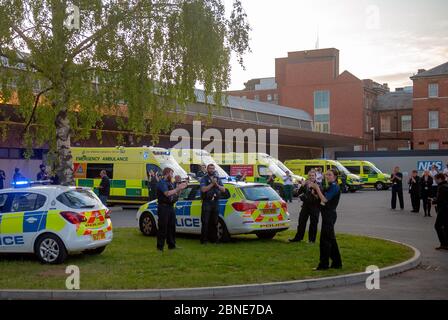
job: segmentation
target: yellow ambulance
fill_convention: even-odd
[[[178,175],[185,181],[189,180],[187,173],[177,162],[173,157],[169,150],[163,148],[149,147],[137,147],[133,148],[121,147],[106,148],[71,148],[74,165],[74,174],[76,186],[92,188],[97,194],[99,185],[101,181],[100,174],[102,170],[106,171],[111,183],[110,195],[108,203],[129,203],[142,204],[147,202],[149,197],[148,182],[148,172],[153,171],[161,174],[164,168],[169,167],[174,170],[174,175]]]
[[[340,163],[345,167],[352,173],[360,176],[362,180],[364,185],[368,187],[374,187],[377,191],[389,189],[392,183],[390,179],[391,174],[384,173],[379,169],[372,163],[368,161],[352,160],[339,160]]]
[[[338,161],[321,159],[311,160],[297,160],[289,160],[285,161],[285,165],[289,168],[296,174],[305,176],[310,170],[318,168],[322,169],[323,174],[324,172],[330,169],[336,169],[339,174],[339,183],[342,184],[341,176],[343,173],[346,177],[346,188],[343,192],[355,192],[358,190],[362,189],[362,181],[360,177],[351,173],[341,164]]]

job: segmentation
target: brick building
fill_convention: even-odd
[[[314,130],[318,131],[366,139],[364,145],[354,146],[354,150],[369,150],[369,141],[372,141],[372,133],[370,129],[373,124],[373,109],[377,96],[389,92],[388,84],[382,85],[370,80],[361,80],[348,71],[339,72],[339,50],[333,48],[293,52],[288,53],[287,57],[277,58],[275,62],[275,81],[270,80],[271,85],[274,81],[276,83],[269,88],[272,91],[266,92],[267,88],[260,85],[267,79],[254,79],[245,84],[245,90],[228,92],[231,95],[261,100],[267,97],[278,97],[278,104],[284,106],[300,109],[305,111],[312,115],[314,122]]]
[[[413,137],[415,149],[448,149],[448,62],[429,70],[421,70],[410,79],[413,80]]]
[[[399,151],[412,149],[412,140],[413,136],[412,129],[412,91],[401,88],[394,92],[388,93],[378,96],[373,108],[373,128],[372,132],[375,133],[375,147],[369,150],[384,151]]]

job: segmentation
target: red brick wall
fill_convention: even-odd
[[[415,149],[429,149],[429,142],[439,142],[439,149],[448,149],[448,76],[443,77],[414,79],[413,122],[414,134],[413,136]],[[439,111],[439,129],[429,129],[429,111]],[[428,87],[430,83],[439,83],[439,98],[428,98]]]

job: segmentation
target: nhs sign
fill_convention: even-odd
[[[417,164],[417,170],[420,171],[431,170],[432,166],[435,165],[439,169],[437,170],[442,170],[443,166],[443,161],[418,161]]]

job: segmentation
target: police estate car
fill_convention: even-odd
[[[85,252],[91,254],[100,254],[113,239],[110,212],[90,189],[58,186],[27,186],[22,188],[0,190],[0,253],[35,253],[42,263],[56,264],[62,263],[69,253]]]
[[[280,197],[275,190],[265,184],[233,182],[225,183],[226,192],[219,201],[218,240],[223,241],[228,241],[231,235],[246,234],[254,234],[263,239],[272,239],[279,232],[289,229],[290,223],[290,216],[287,209],[287,204]],[[175,206],[176,216],[176,231],[180,233],[201,234],[201,209],[202,205],[200,188],[199,184],[191,184],[180,194],[179,199]],[[137,219],[140,230],[146,236],[156,235],[157,229],[157,201],[152,201],[140,207],[137,213]]]

